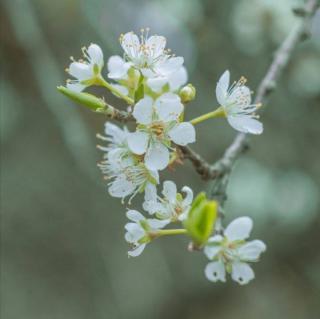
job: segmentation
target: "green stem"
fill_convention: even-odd
[[[148,235],[151,235],[151,237],[157,237],[171,235],[175,235],[186,234],[187,232],[187,230],[185,229],[162,229],[164,230],[160,230],[154,231]]]
[[[221,117],[225,117],[225,112],[223,108],[223,107],[220,106],[220,107],[216,109],[216,110],[202,115],[198,117],[191,120],[190,123],[194,125],[202,122],[208,119],[212,118]]]
[[[123,94],[109,83],[103,78],[101,77],[100,76],[97,80],[96,84],[100,85],[107,88],[109,90],[113,93],[118,96],[124,100],[129,104],[131,105],[134,104],[134,100],[131,98]]]

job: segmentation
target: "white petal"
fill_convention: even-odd
[[[159,142],[155,142],[151,143],[146,153],[145,160],[145,164],[148,169],[153,170],[161,170],[167,167],[167,166],[169,162],[169,152],[166,146]]]
[[[146,244],[142,244],[140,245],[135,249],[128,252],[128,255],[132,257],[136,257],[140,255],[142,253],[146,246]]]
[[[168,79],[165,77],[157,77],[153,78],[149,78],[147,81],[147,84],[153,91],[158,93],[161,92],[162,89],[165,84],[167,83]]]
[[[168,133],[169,136],[174,143],[184,146],[190,143],[191,143],[195,142],[196,136],[195,130],[193,125],[191,123],[187,122],[182,122],[173,127]]]
[[[140,42],[138,36],[132,32],[127,32],[129,33],[124,34],[122,38],[121,39],[121,45],[126,54],[130,57],[135,57],[137,51],[140,46]]]
[[[183,110],[183,106],[178,95],[171,93],[165,93],[158,98],[155,103],[155,108],[159,117],[159,119],[165,122],[174,121],[176,121],[179,117]]]
[[[177,195],[177,188],[175,183],[171,181],[165,181],[163,184],[163,189],[162,194],[168,199],[170,203],[175,203],[177,199],[176,197]]]
[[[243,245],[238,249],[238,253],[240,257],[241,260],[246,261],[252,261],[250,262],[257,261],[259,258],[260,254],[266,250],[266,246],[262,241],[258,240],[253,240]]]
[[[69,67],[68,72],[71,75],[76,78],[80,80],[86,80],[90,79],[94,76],[92,66],[84,63],[78,62],[72,62]]]
[[[127,132],[124,130],[123,130],[117,126],[109,122],[106,122],[105,125],[105,133],[106,135],[111,137],[114,144],[118,144],[118,145],[124,142],[125,138],[126,140]]]
[[[186,193],[186,195],[183,201],[182,200],[183,206],[186,206],[191,205],[191,204],[193,200],[193,193],[192,189],[187,186],[185,186],[182,188],[182,192]]]
[[[136,243],[142,238],[145,236],[145,230],[139,224],[130,222],[125,225],[125,229],[128,231],[125,234],[125,240],[130,243]]]
[[[213,260],[221,250],[222,249],[221,246],[214,246],[206,245],[204,249],[204,251],[205,255],[209,258],[207,259]]]
[[[103,57],[103,53],[101,49],[98,45],[94,44],[91,44],[88,48],[88,54],[90,57],[91,63],[96,64],[100,67],[100,70],[103,66],[104,62]]]
[[[247,239],[250,235],[253,225],[252,219],[248,217],[239,217],[231,222],[227,227],[224,232],[224,234],[228,239],[229,241],[242,240]]]
[[[109,69],[108,77],[112,79],[126,79],[127,77],[127,72],[130,67],[130,63],[126,63],[121,57],[116,55],[117,56],[111,56],[108,61],[108,71]]]
[[[157,186],[150,183],[146,186],[145,190],[145,194],[144,199],[146,201],[156,201],[157,199],[157,191],[156,187]]]
[[[183,65],[184,59],[181,57],[172,57],[168,59],[162,62],[162,61],[158,63],[155,67],[155,71],[157,74],[165,76],[170,74],[176,71]]]
[[[160,229],[164,227],[169,223],[170,223],[170,220],[166,220],[152,219],[148,219],[148,223],[151,228],[155,230],[156,229]]]
[[[84,90],[87,86],[77,82],[78,83],[67,83],[66,86],[68,89],[74,92],[77,92],[78,93]]]
[[[174,72],[168,76],[169,83],[170,89],[171,91],[175,91],[177,90],[187,82],[188,77],[187,72],[185,67],[181,67],[175,72]]]
[[[229,86],[230,78],[230,73],[227,69],[222,75],[219,80],[216,86],[216,97],[220,105],[225,106],[226,104],[227,91]]]
[[[152,107],[153,103],[153,99],[151,97],[147,96],[146,96],[137,103],[134,107],[133,115],[139,124],[150,124],[152,121],[153,108]]]
[[[139,212],[135,210],[128,210],[126,214],[127,218],[135,222],[138,222],[145,219],[145,217]]]
[[[166,44],[166,38],[162,36],[159,36],[155,35],[148,38],[145,45],[150,51],[153,58],[156,58],[160,56],[164,53],[164,51]]]
[[[204,252],[208,258],[212,260],[221,250],[222,249],[221,245],[220,245],[223,240],[223,237],[219,235],[212,236],[214,237],[209,238],[208,242],[204,249]]]
[[[214,282],[220,281],[225,282],[226,280],[225,276],[226,274],[224,264],[220,261],[216,261],[218,262],[212,262],[208,264],[207,265],[205,269],[205,274],[208,280]]]
[[[134,184],[126,179],[126,177],[122,175],[121,175],[118,177],[113,181],[108,189],[110,195],[114,197],[120,198],[124,198],[125,197],[132,193],[135,189],[136,188]]]
[[[253,271],[252,269],[248,264],[239,262],[236,262],[232,264],[232,271],[231,275],[233,280],[237,282],[241,285],[247,284],[250,280],[254,279],[255,276]]]
[[[235,115],[231,115],[227,117],[227,119],[230,125],[236,130],[245,133],[257,134],[256,135],[263,133],[263,124],[257,120],[245,115],[240,116]]]
[[[147,149],[149,139],[149,135],[148,134],[144,132],[136,131],[137,132],[130,133],[128,134],[127,143],[128,141],[128,146],[131,151],[136,154],[141,155],[145,153]]]

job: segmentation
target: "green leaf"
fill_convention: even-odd
[[[57,88],[59,92],[60,92],[71,99],[72,100],[82,105],[87,107],[92,110],[96,110],[98,109],[105,108],[106,104],[103,100],[91,94],[82,92],[75,92],[62,86],[58,86]]]

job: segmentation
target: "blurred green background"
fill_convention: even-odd
[[[255,89],[270,63],[273,51],[292,28],[297,18],[290,12],[297,0],[242,0],[236,1],[188,0],[86,0],[6,0],[0,4],[2,53],[1,106],[1,141],[2,145],[1,200],[2,255],[1,262],[1,319],[136,319],[178,318],[191,319],[227,318],[248,319],[265,318],[320,319],[320,202],[319,125],[320,115],[320,13],[316,14],[312,27],[313,38],[302,43],[296,51],[262,117],[265,127],[264,135],[251,139],[251,150],[238,161],[229,184],[226,222],[237,216],[248,215],[256,221],[252,237],[264,240],[269,246],[260,263],[254,265],[257,279],[243,288],[230,281],[226,284],[214,284],[207,281],[203,272],[207,260],[203,254],[186,252],[187,238],[166,238],[153,242],[138,259],[127,259],[127,243],[124,239],[125,207],[107,194],[106,185],[96,165],[102,155],[96,148],[95,134],[103,132],[104,118],[74,104],[56,91],[56,86],[63,83],[67,77],[63,70],[69,64],[69,56],[80,57],[80,47],[94,42],[102,46],[106,58],[113,54],[121,54],[118,38],[120,33],[149,26],[152,32],[168,37],[168,46],[177,54],[185,57],[190,80],[197,88],[197,99],[186,107],[189,119],[211,109],[215,104],[214,85],[222,72],[229,67],[235,80],[244,74],[249,80],[249,85]],[[197,126],[198,143],[193,147],[212,162],[220,157],[236,133],[222,120],[213,120]],[[187,162],[174,171],[162,175],[163,179],[173,178],[179,186],[189,185],[197,192],[207,187]],[[123,109],[123,104],[109,94],[99,90],[109,101]],[[133,206],[138,208],[141,203],[136,199]]]

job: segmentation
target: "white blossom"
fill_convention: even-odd
[[[230,78],[230,73],[228,70],[223,73],[218,82],[216,88],[216,97],[219,103],[222,107],[227,117],[228,122],[234,129],[244,133],[261,134],[263,130],[263,124],[256,119],[257,117],[254,113],[261,104],[251,104],[251,92],[249,88],[245,85],[246,79],[242,77],[238,82],[234,82],[229,88]]]
[[[170,89],[174,90],[183,85],[187,80],[186,70],[182,67],[184,60],[182,57],[176,57],[169,54],[169,50],[165,50],[166,44],[166,37],[155,35],[149,37],[148,33],[148,29],[144,30],[143,29],[140,38],[132,32],[129,32],[120,36],[120,42],[125,54],[125,58],[148,79],[147,83],[154,91],[159,92],[165,83],[169,83]]]
[[[139,125],[136,132],[130,134],[128,138],[128,146],[133,153],[140,155],[145,154],[144,159],[146,166],[152,170],[161,170],[168,166],[171,146],[171,141],[179,145],[186,145],[195,141],[195,130],[192,124],[188,122],[179,123],[179,118],[183,110],[183,106],[178,95],[170,93],[164,93],[155,102],[151,97],[147,96],[140,100],[134,107],[133,115]]]
[[[216,235],[210,238],[204,249],[204,252],[209,259],[212,260],[205,268],[205,274],[208,280],[215,282],[219,280],[225,282],[226,280],[226,272],[231,274],[232,279],[242,285],[246,284],[254,278],[254,272],[248,263],[258,261],[260,254],[266,250],[266,246],[261,240],[245,241],[250,235],[253,223],[250,217],[241,217],[232,221],[225,230],[223,236],[219,235]]]
[[[185,186],[182,188],[182,192],[186,194],[183,198],[182,194],[177,192],[177,188],[176,184],[172,181],[165,181],[163,184],[163,188],[162,193],[163,197],[158,196],[157,192],[155,187],[145,189],[145,201],[143,204],[143,208],[151,215],[155,214],[159,219],[166,220],[170,222],[174,222],[178,220],[182,221],[186,218],[188,213],[190,209],[193,198],[193,191],[189,187]]]
[[[95,80],[100,76],[104,63],[103,57],[103,53],[100,47],[95,44],[91,44],[88,49],[84,47],[82,50],[85,60],[73,61],[67,70],[68,73],[76,79],[67,81],[67,88],[76,92],[80,92],[90,85],[94,84]]]
[[[98,135],[99,138],[110,143],[106,147],[102,146],[98,146],[101,150],[105,152],[104,159],[98,165],[105,177],[109,181],[108,186],[109,194],[114,197],[125,199],[127,196],[131,195],[130,200],[138,193],[144,191],[145,187],[155,187],[154,185],[159,183],[159,175],[157,171],[149,170],[140,159],[129,150],[127,142],[127,138],[129,133],[126,128],[122,129],[111,123],[106,123],[105,128],[105,136]]]
[[[169,223],[166,221],[161,221],[157,219],[147,219],[139,212],[135,210],[129,210],[126,215],[132,222],[127,223],[125,226],[126,231],[125,236],[125,240],[131,245],[133,249],[128,252],[128,256],[135,257],[140,255],[146,246],[146,245],[150,240],[149,233],[165,227]]]

